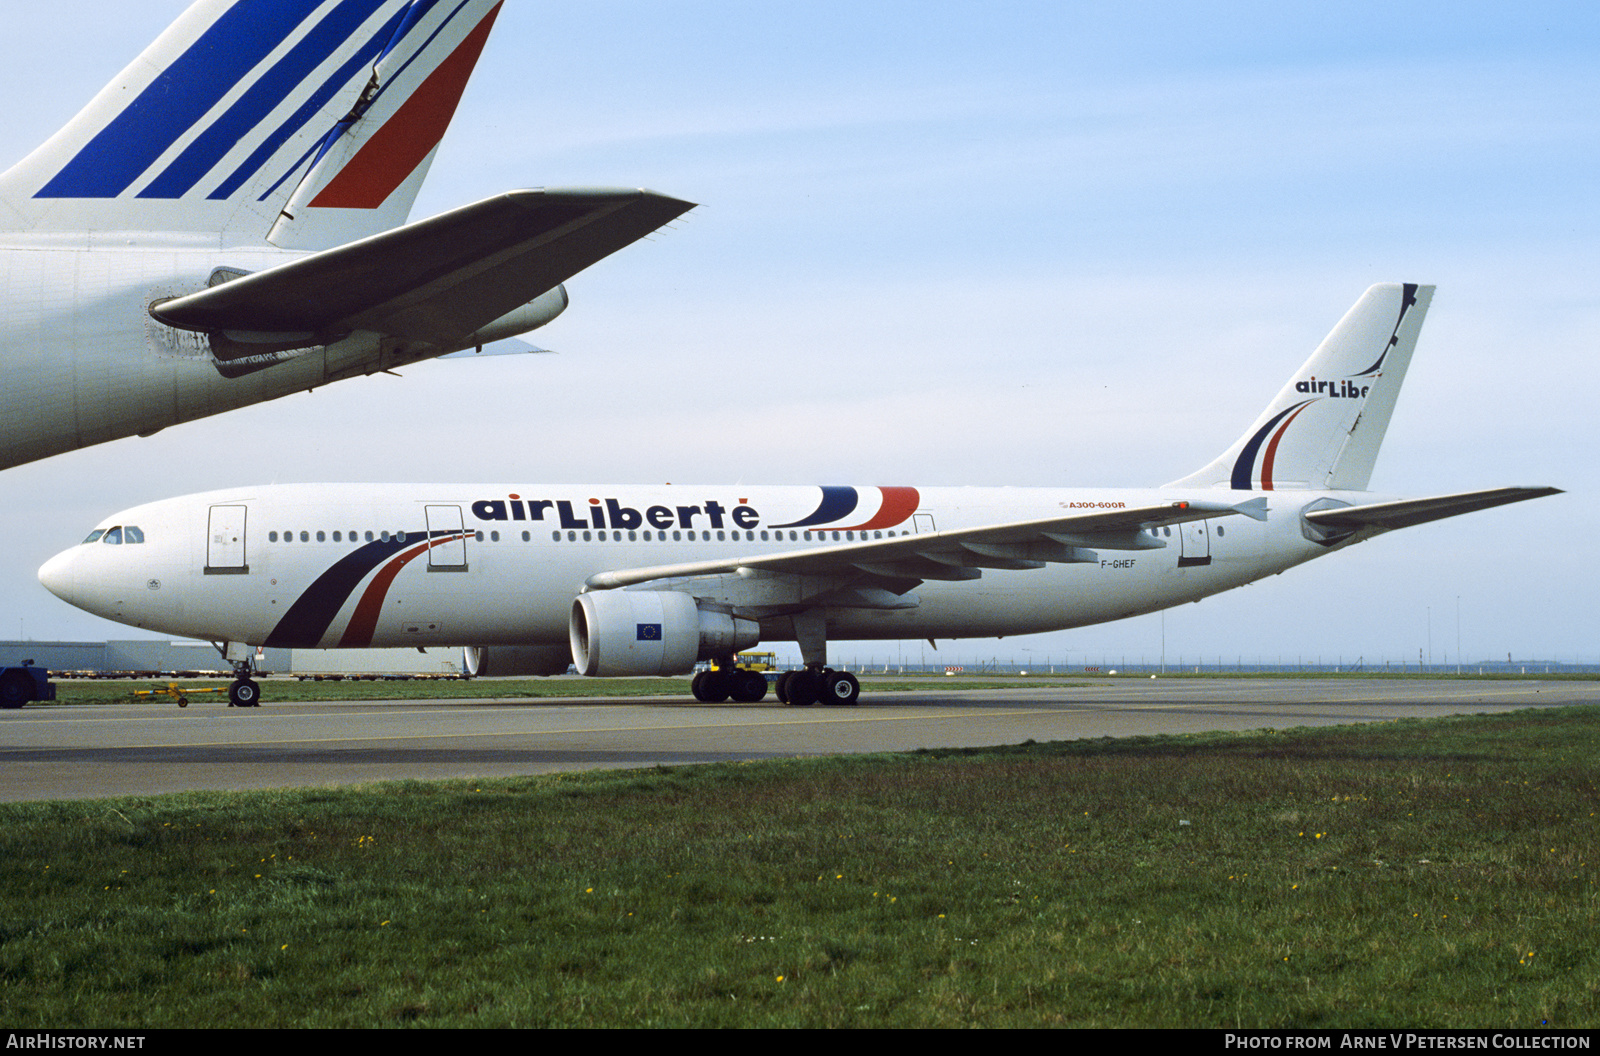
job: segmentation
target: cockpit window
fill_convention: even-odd
[[[83,540],[84,544],[99,542],[106,545],[141,544],[145,542],[145,535],[140,527],[131,526],[117,526],[107,529],[97,529],[92,532]]]

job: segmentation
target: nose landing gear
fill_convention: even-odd
[[[217,643],[213,642],[214,646],[233,669],[235,679],[228,688],[229,707],[258,707],[260,703],[260,692],[258,684],[252,678],[255,672],[256,651],[248,644],[235,642]]]
[[[258,707],[260,703],[259,688],[257,683],[250,678],[241,676],[231,683],[228,689],[229,707]]]

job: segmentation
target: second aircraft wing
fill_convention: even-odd
[[[693,208],[692,204],[644,189],[516,190],[424,220],[152,305],[149,313],[161,323],[189,331],[302,335],[322,341],[359,329],[450,349],[469,346],[474,332],[558,286],[573,275]]]

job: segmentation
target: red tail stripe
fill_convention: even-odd
[[[1281,440],[1290,424],[1310,403],[1308,402],[1295,410],[1282,424],[1274,434],[1263,457],[1261,477],[1262,490],[1273,490],[1272,475],[1276,451]]]
[[[314,207],[376,209],[417,168],[443,137],[500,8],[498,3],[451,55],[441,62],[402,106],[371,137],[310,203]]]

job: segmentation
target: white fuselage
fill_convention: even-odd
[[[91,235],[9,236],[0,249],[0,278],[5,294],[0,312],[0,360],[7,382],[0,390],[0,469],[122,437],[150,434],[167,427],[433,355],[443,350],[386,348],[380,357],[378,335],[357,332],[335,344],[314,347],[257,372],[225,378],[214,362],[205,336],[157,324],[146,311],[153,301],[204,289],[217,267],[253,272],[308,255],[269,247],[228,249],[200,244],[202,236],[174,234],[166,245],[149,233],[102,232]]]
[[[909,489],[717,486],[582,486],[314,484],[239,488],[142,505],[105,519],[98,530],[137,528],[143,542],[85,542],[60,553],[39,574],[54,593],[100,616],[147,630],[208,640],[302,647],[565,644],[574,599],[592,576],[609,571],[830,548],[908,535],[1187,500],[1216,500],[1215,491],[985,488]],[[1265,498],[1267,518],[1226,516],[1157,528],[1149,549],[1098,549],[1095,559],[1020,570],[982,569],[981,578],[952,582],[925,579],[900,600],[901,607],[826,604],[828,639],[995,637],[1055,630],[1129,617],[1216,594],[1330,552],[1303,532],[1299,511],[1332,492],[1225,493],[1230,501]],[[758,615],[766,639],[793,637],[779,599],[768,596]],[[714,589],[738,591],[736,574]],[[655,588],[699,592],[689,583]]]

